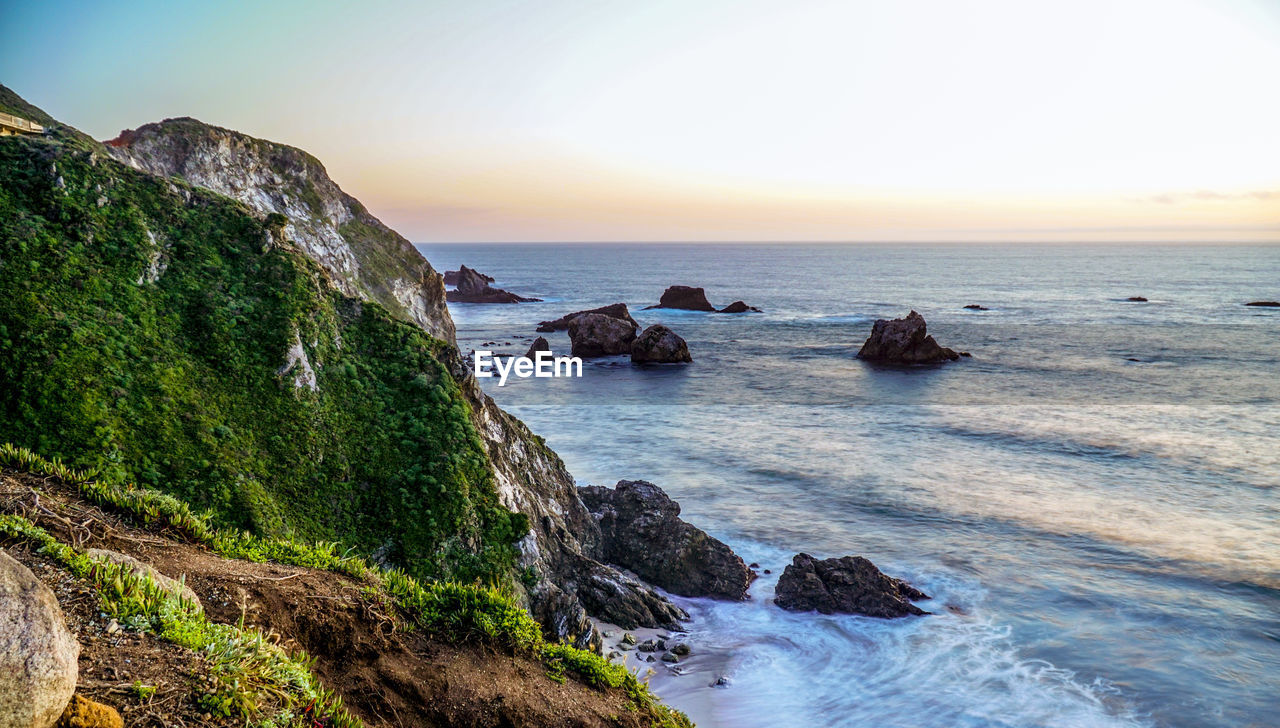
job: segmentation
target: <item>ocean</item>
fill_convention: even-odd
[[[683,516],[768,570],[743,604],[677,599],[691,614],[692,657],[678,676],[659,666],[650,681],[659,694],[706,728],[1142,726],[1247,728],[1278,725],[1280,697],[1280,310],[1246,307],[1247,300],[1280,300],[1280,246],[1160,245],[453,244],[418,246],[440,271],[466,264],[496,277],[495,285],[544,302],[514,305],[450,304],[461,348],[524,353],[538,321],[613,302],[625,301],[640,324],[665,323],[689,342],[693,365],[636,367],[623,357],[588,361],[581,379],[484,380],[486,390],[558,452],[581,484],[645,478],[680,502]],[[934,596],[920,605],[934,616],[893,620],[783,612],[770,603],[776,578],[797,551],[825,557],[859,554]],[[874,366],[854,358],[875,319],[900,317],[915,309],[940,343],[973,356],[930,369]],[[764,313],[728,315],[644,309],[671,284],[702,286],[717,307],[741,299]],[[554,352],[568,354],[568,336],[546,333]],[[729,686],[709,687],[722,674]]]

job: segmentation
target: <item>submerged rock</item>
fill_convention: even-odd
[[[662,295],[657,305],[647,307],[647,309],[657,309],[661,308],[713,312],[717,310],[708,302],[703,288],[679,285],[675,285],[667,288]]]
[[[55,596],[27,567],[0,549],[0,724],[8,728],[49,728],[59,719],[72,696],[77,682],[80,646],[66,626],[61,609]]]
[[[463,277],[463,272],[461,269],[456,271],[447,271],[443,273],[443,281],[445,285],[457,286]],[[478,275],[487,283],[493,283],[495,279],[491,276],[474,271],[474,269],[467,269],[472,273]],[[466,268],[466,266],[461,267]]]
[[[940,346],[932,336],[927,334],[926,323],[922,316],[913,310],[905,318],[890,320],[880,319],[875,322],[871,333],[858,353],[858,357],[867,360],[894,363],[917,364],[956,360],[962,355],[951,349]]]
[[[1243,305],[1254,307],[1280,307],[1280,301],[1252,301]]]
[[[661,325],[653,325],[644,330],[631,344],[631,360],[635,363],[688,363],[692,361],[686,341],[668,328]]]
[[[1126,299],[1129,302],[1148,302],[1148,298],[1141,296],[1131,296]]]
[[[985,306],[978,304],[969,304],[962,307],[969,310],[985,311],[990,309]]]
[[[630,316],[626,303],[616,303],[598,308],[570,313],[558,319],[540,322],[536,330],[543,333],[567,330],[571,321],[575,318],[587,314],[599,314],[629,322],[634,329],[639,329],[639,324]]]
[[[740,300],[732,303],[718,311],[720,313],[734,313],[755,312],[759,312],[762,310],[753,306],[749,306]]]
[[[657,486],[648,482],[622,480],[613,488],[598,486],[579,487],[581,499],[599,524],[604,560],[630,570],[650,583],[678,595],[692,597],[710,597],[736,601],[744,599],[754,575],[742,560],[728,546],[679,518],[680,507]]]
[[[866,558],[855,556],[818,560],[807,554],[802,553],[795,556],[792,563],[786,567],[777,585],[775,602],[779,607],[792,611],[817,611],[824,614],[844,613],[886,618],[929,614],[910,602],[931,598],[903,581],[885,575]]]
[[[635,327],[629,322],[600,314],[583,314],[570,320],[568,331],[571,343],[571,352],[574,357],[594,357],[629,354],[636,335]]]
[[[523,297],[501,289],[493,288],[488,284],[494,279],[464,265],[452,277],[456,282],[456,289],[446,293],[446,300],[450,302],[481,303],[515,303],[540,301],[542,299]]]

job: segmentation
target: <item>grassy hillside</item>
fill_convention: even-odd
[[[511,571],[515,541],[527,530],[525,519],[498,506],[491,469],[469,418],[466,402],[442,363],[446,347],[414,326],[396,320],[378,305],[346,299],[324,282],[324,271],[272,235],[280,221],[258,219],[244,206],[217,195],[141,173],[112,160],[78,135],[4,137],[0,145],[0,438],[80,466],[95,467],[109,481],[137,480],[212,512],[224,524],[264,534],[341,540],[369,552],[382,549],[415,574],[495,581]]]

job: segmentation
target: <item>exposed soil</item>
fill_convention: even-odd
[[[340,694],[349,710],[370,726],[563,727],[644,726],[647,717],[629,708],[621,691],[593,689],[571,680],[561,683],[549,678],[539,661],[474,646],[451,645],[416,633],[395,631],[392,609],[365,596],[360,582],[331,572],[224,559],[202,547],[134,524],[117,515],[89,505],[59,481],[6,470],[0,473],[0,512],[21,514],[68,544],[116,550],[146,562],[171,578],[183,577],[200,598],[207,614],[214,621],[256,626],[290,649],[303,649],[316,660],[313,668],[326,685]],[[48,559],[17,543],[4,546],[54,590],[82,647],[80,693],[119,709],[128,726],[220,725],[201,716],[191,697],[204,676],[201,657],[149,635],[121,630],[109,635],[110,620],[98,613],[94,594]],[[149,701],[138,699],[128,687],[136,680],[159,688]]]

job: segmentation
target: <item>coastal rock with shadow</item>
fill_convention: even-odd
[[[905,318],[890,320],[880,319],[875,322],[871,333],[857,354],[858,358],[870,361],[904,364],[925,364],[956,360],[962,357],[960,353],[940,345],[927,332],[926,322],[922,316],[913,310]]]
[[[636,327],[628,321],[596,313],[587,313],[574,318],[569,322],[568,331],[571,343],[571,352],[573,356],[586,358],[630,354],[636,337]]]
[[[663,293],[658,304],[645,309],[673,309],[712,312],[716,311],[715,307],[711,305],[707,299],[703,288],[680,285],[674,285],[667,288]]]
[[[686,341],[664,325],[653,325],[644,330],[631,344],[631,359],[633,363],[691,363],[692,359]]]
[[[558,319],[540,322],[535,331],[546,333],[567,330],[571,321],[580,316],[588,314],[598,314],[618,319],[630,323],[633,329],[639,329],[639,324],[630,316],[626,303],[615,303],[598,308],[570,313]]]
[[[747,305],[744,301],[738,300],[719,310],[718,313],[726,313],[731,314],[735,313],[758,312],[762,310],[756,307]]]
[[[725,544],[679,518],[680,506],[659,487],[649,482],[622,480],[613,488],[601,486],[583,486],[578,489],[582,500],[600,528],[603,560],[631,571],[648,582],[677,595],[739,601],[744,599],[754,575],[744,562]]]
[[[456,281],[456,289],[446,292],[446,300],[450,302],[475,303],[516,303],[541,301],[541,299],[524,297],[491,286],[492,278],[464,265],[455,274],[447,277]]]
[[[791,611],[816,611],[823,614],[845,613],[887,618],[930,614],[911,602],[931,598],[902,580],[885,575],[867,559],[855,555],[821,560],[800,552],[785,569],[777,584],[775,602],[779,607]]]

